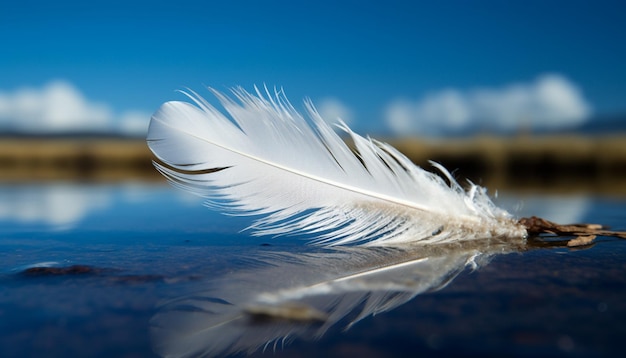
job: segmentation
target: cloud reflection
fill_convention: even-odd
[[[64,183],[57,183],[44,185],[0,186],[0,220],[16,221],[20,223],[27,223],[31,224],[38,223],[59,227],[71,226],[85,216],[88,212],[106,209],[111,203],[110,193],[102,188],[96,191],[93,187]]]
[[[547,194],[543,195],[523,196],[506,195],[496,199],[496,203],[518,217],[522,217],[537,216],[555,222],[564,224],[584,222],[592,205],[592,201],[590,197],[585,195],[556,195]]]

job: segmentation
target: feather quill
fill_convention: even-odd
[[[250,228],[254,235],[273,235],[300,234],[309,236],[312,242],[327,246],[357,244],[371,246],[399,245],[410,242],[439,243],[494,237],[525,238],[526,230],[509,213],[493,204],[485,189],[471,183],[467,192],[459,185],[445,168],[433,162],[440,175],[423,170],[390,145],[356,134],[342,121],[336,126],[348,135],[354,144],[354,151],[320,115],[310,101],[305,101],[305,115],[298,112],[290,103],[282,91],[249,93],[239,88],[232,91],[234,99],[212,89],[225,111],[221,112],[196,93],[186,93],[193,103],[175,101],[166,103],[152,116],[147,139],[150,148],[156,157],[155,166],[171,183],[206,199],[206,205],[232,215],[250,215],[256,217]]]

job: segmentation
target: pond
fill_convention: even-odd
[[[488,243],[438,249],[418,248],[408,250],[320,249],[296,237],[254,237],[244,230],[250,218],[228,217],[204,208],[200,200],[161,184],[142,182],[91,184],[60,182],[0,185],[0,357],[71,356],[109,357],[206,356],[242,355],[320,357],[358,356],[363,357],[466,355],[565,356],[617,356],[622,351],[621,340],[626,334],[626,240],[599,236],[592,245],[575,248],[506,242]],[[560,195],[500,193],[497,203],[521,216],[538,215],[561,223],[596,222],[626,231],[626,198],[575,194]]]

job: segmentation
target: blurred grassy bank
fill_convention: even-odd
[[[539,191],[544,190],[564,192],[581,191],[600,193],[615,193],[626,194],[626,136],[622,135],[601,137],[557,136],[520,137],[509,138],[495,137],[480,137],[447,141],[419,141],[407,139],[393,141],[394,146],[414,161],[426,168],[429,160],[439,162],[452,171],[457,179],[466,178],[490,188]]]
[[[151,162],[151,154],[144,140],[136,139],[106,138],[3,138],[0,141],[0,181],[6,182],[21,181],[72,180],[97,181],[109,181],[135,179],[142,180],[161,180],[160,175],[154,169]]]
[[[601,137],[559,136],[498,138],[500,137],[481,137],[440,141],[405,139],[387,140],[419,165],[429,169],[428,159],[438,162],[453,172],[458,179],[466,178],[491,188],[521,190],[584,191],[626,194],[626,135]],[[0,181],[8,182],[59,180],[106,181],[125,180],[164,180],[151,164],[152,156],[143,139],[99,138],[1,138],[0,143]]]

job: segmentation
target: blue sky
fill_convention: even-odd
[[[495,124],[486,120],[478,124],[473,120],[487,112],[496,119],[501,102],[525,109],[510,118],[538,116],[532,123],[543,123],[557,112],[554,124],[567,124],[561,117],[572,116],[578,122],[602,114],[626,113],[626,23],[623,19],[626,7],[621,1],[323,1],[307,2],[285,1],[110,1],[100,2],[68,1],[37,2],[27,1],[3,1],[0,5],[0,42],[4,46],[0,58],[0,118],[3,97],[6,108],[24,88],[36,93],[58,82],[92,107],[105,108],[108,120],[120,121],[129,112],[137,118],[154,111],[164,101],[181,98],[174,90],[188,87],[201,91],[204,85],[222,89],[240,85],[251,90],[253,85],[282,86],[294,104],[309,96],[330,115],[341,114],[358,130],[371,133],[391,131],[390,113],[396,113],[396,133],[413,128],[425,131],[441,123],[490,126]],[[547,104],[537,93],[547,92],[556,100]],[[15,110],[7,110],[4,116],[15,115]],[[14,126],[17,120],[4,119]],[[431,118],[419,125],[420,118]],[[485,105],[485,98],[493,101]]]

